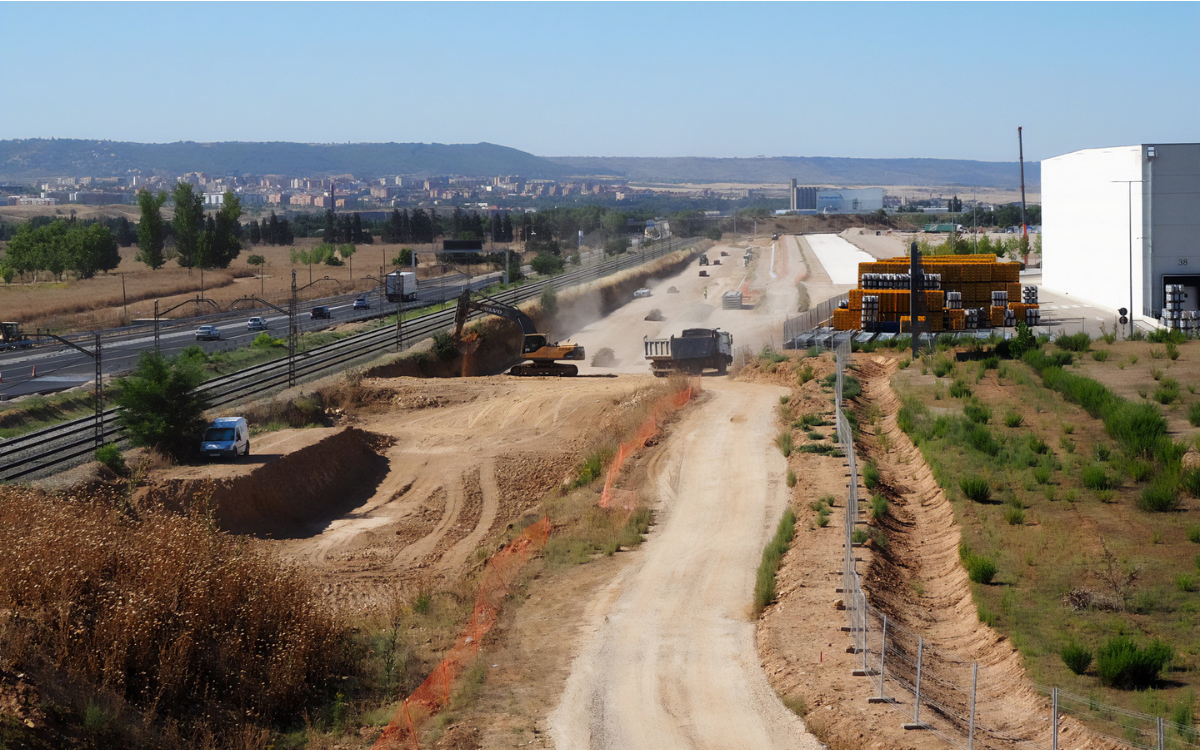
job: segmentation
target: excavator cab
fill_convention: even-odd
[[[531,354],[547,346],[547,339],[545,335],[539,333],[525,335],[523,345],[522,354]]]

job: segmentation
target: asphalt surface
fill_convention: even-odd
[[[24,395],[54,393],[95,380],[95,363],[92,357],[66,345],[54,343],[0,353],[0,401]],[[288,334],[288,316],[269,309],[248,310],[235,315],[209,315],[160,323],[159,350],[166,355],[176,355],[188,346],[197,345],[210,352],[248,346],[263,331],[246,329],[248,318],[255,316],[266,317],[268,324],[267,332],[279,339]],[[336,325],[395,314],[397,305],[387,302],[377,291],[368,294],[370,308],[353,310],[354,294],[305,301],[298,308],[297,315],[300,334],[318,331]],[[133,368],[142,352],[154,350],[154,338],[152,325],[130,332],[101,332],[101,358],[103,374],[107,377],[126,373]],[[421,284],[415,301],[405,303],[405,309],[421,307],[455,298],[468,285],[468,278],[461,276],[444,282]],[[196,340],[196,328],[202,324],[216,325],[222,337],[218,340]],[[497,274],[470,279],[471,288],[477,290],[497,282]],[[317,305],[328,305],[332,314],[330,319],[312,319],[309,312]],[[94,350],[94,339],[83,337],[75,342],[88,351]]]

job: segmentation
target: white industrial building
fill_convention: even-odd
[[[1151,144],[1082,150],[1045,160],[1041,163],[1043,285],[1103,309],[1130,308],[1136,320],[1153,325],[1164,310],[1164,285],[1181,283],[1185,288],[1184,310],[1200,310],[1200,143],[1184,144]]]
[[[884,192],[883,188],[822,188],[817,191],[816,198],[816,209],[818,213],[831,214],[859,214],[872,213],[883,209],[883,202]]]

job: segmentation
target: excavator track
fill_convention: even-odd
[[[513,366],[507,374],[514,376],[544,376],[573,377],[578,374],[578,368],[574,365],[567,365],[556,363],[532,363]]]

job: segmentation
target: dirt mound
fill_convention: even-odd
[[[233,533],[275,538],[297,538],[317,533],[331,521],[369,499],[388,472],[388,461],[381,453],[391,442],[389,438],[348,426],[311,445],[259,466],[248,472],[231,476],[172,479],[151,486],[145,499],[172,509],[186,509],[201,503],[210,508],[219,527]]]

